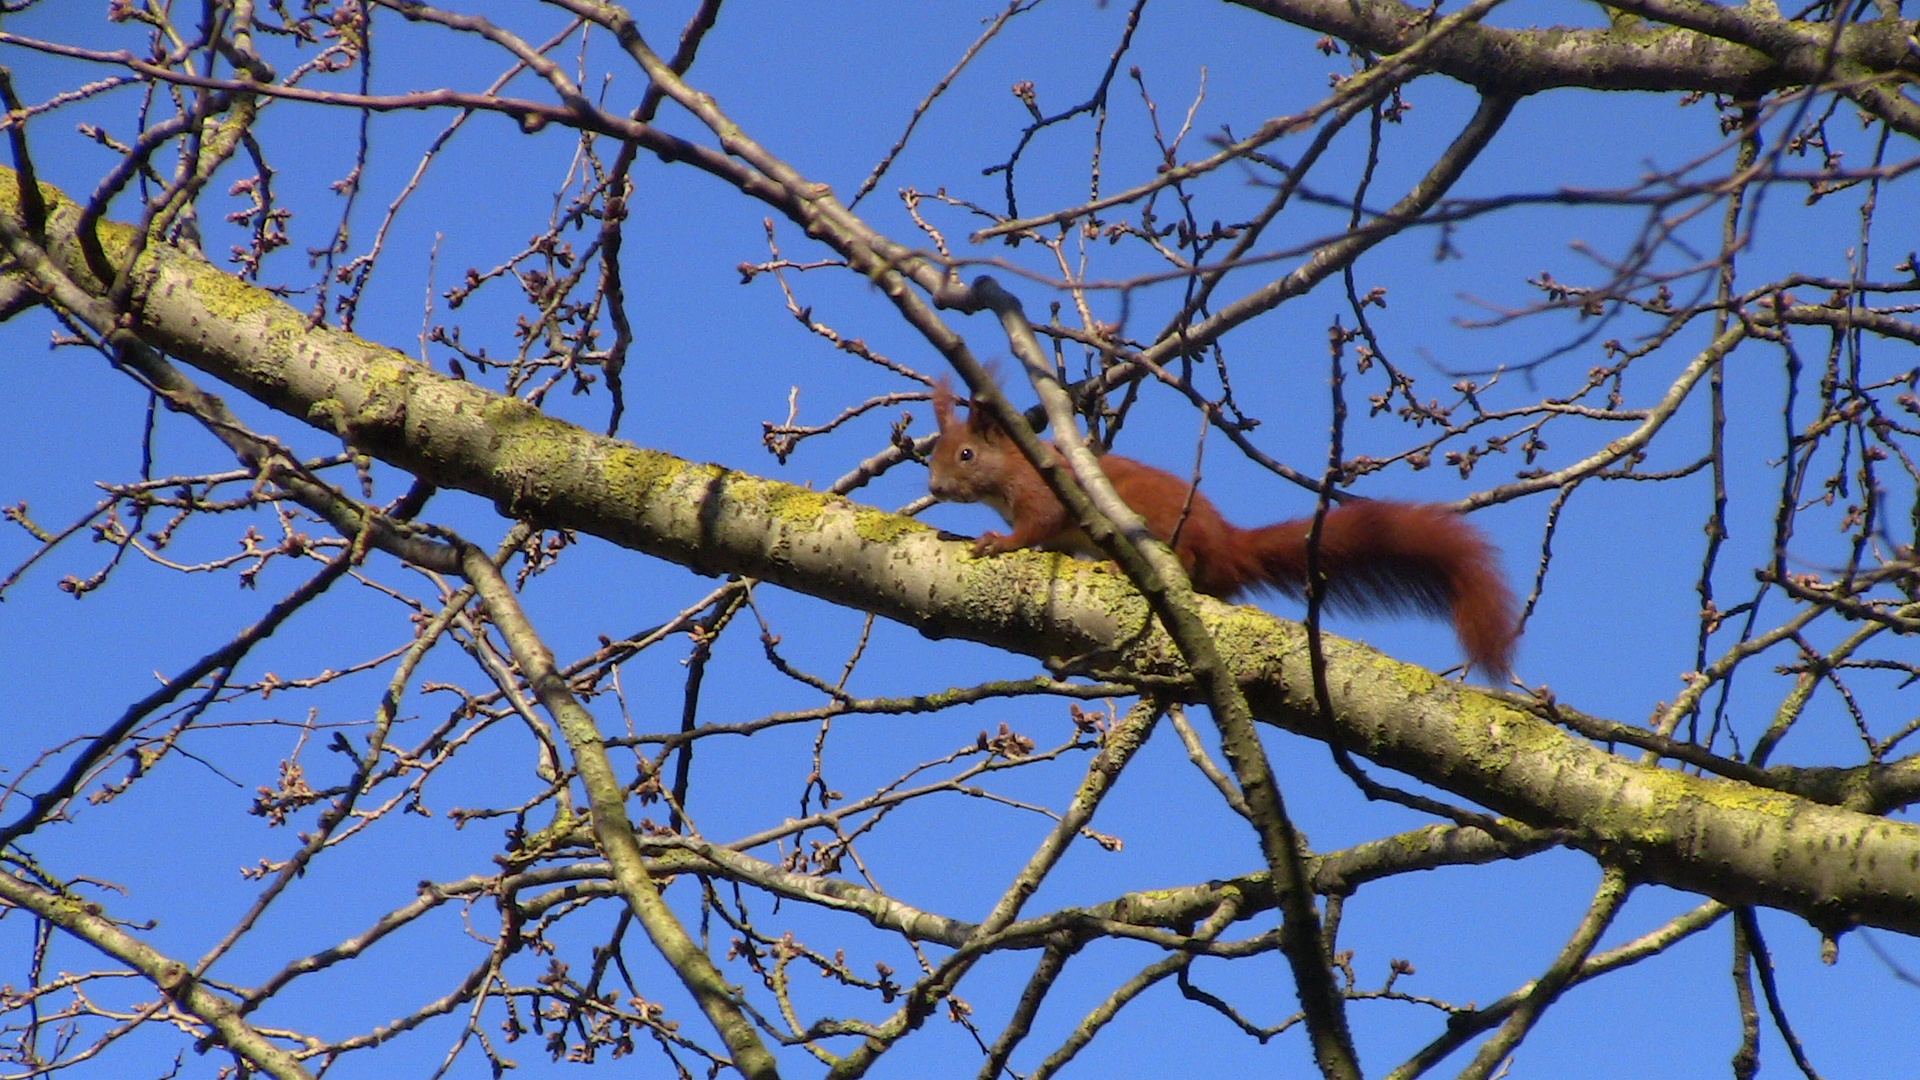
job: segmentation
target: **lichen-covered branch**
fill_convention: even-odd
[[[312,1075],[289,1053],[243,1019],[235,1003],[197,980],[187,963],[168,956],[130,934],[95,906],[33,885],[10,873],[0,873],[0,902],[29,911],[142,973],[181,1010],[205,1024],[214,1037],[253,1067],[279,1080],[310,1080]]]
[[[1143,599],[1107,568],[1034,552],[977,560],[918,523],[840,499],[600,437],[470,384],[436,374],[393,350],[310,323],[286,303],[182,252],[155,244],[137,270],[144,299],[132,331],[146,341],[265,403],[435,484],[481,494],[512,516],[580,531],[705,572],[743,574],[898,620],[933,636],[960,636],[1039,657],[1092,657],[1108,676],[1175,680],[1185,673],[1164,635],[1149,632]],[[1304,689],[1311,686],[1300,627],[1256,610],[1200,601],[1200,609],[1258,717],[1361,753],[1537,828],[1569,830],[1573,843],[1607,860],[1630,860],[1638,876],[1735,903],[1786,909],[1833,931],[1858,923],[1920,933],[1920,826],[1812,802],[1796,795],[1634,763],[1554,727],[1511,699],[1460,686],[1352,643],[1327,639],[1333,715],[1322,718]],[[77,282],[96,289],[71,231],[78,207],[51,188],[42,188],[49,208],[49,254]],[[0,174],[0,214],[20,225],[18,185],[11,171]],[[128,250],[123,226],[105,226],[102,245],[109,255]]]

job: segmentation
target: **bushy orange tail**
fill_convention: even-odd
[[[1469,662],[1498,683],[1509,675],[1518,626],[1514,599],[1500,573],[1497,552],[1479,531],[1445,506],[1354,499],[1329,510],[1320,535],[1320,564],[1327,577],[1326,603],[1336,608],[1357,613],[1415,612],[1450,617]],[[1312,522],[1309,517],[1246,531],[1252,542],[1246,546],[1259,562],[1258,580],[1294,598],[1304,595],[1307,579],[1306,539]]]

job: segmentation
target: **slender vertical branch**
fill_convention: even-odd
[[[608,859],[621,894],[657,948],[708,1017],[733,1055],[733,1063],[749,1080],[770,1080],[778,1075],[775,1060],[739,1002],[738,990],[728,984],[701,945],[690,935],[666,903],[648,873],[625,804],[625,787],[614,770],[595,719],[579,702],[556,667],[551,653],[533,628],[512,589],[493,560],[477,547],[463,544],[460,565],[510,647],[521,671],[545,708],[555,717],[574,755],[575,768],[587,793],[595,837]]]
[[[1280,898],[1282,950],[1293,971],[1318,1066],[1328,1080],[1359,1080],[1361,1073],[1347,1023],[1343,998],[1325,952],[1318,913],[1302,861],[1303,840],[1289,817],[1243,693],[1195,608],[1195,595],[1179,560],[1114,492],[1076,426],[1071,400],[1052,370],[1017,300],[988,276],[973,282],[975,297],[998,314],[1016,356],[1026,368],[1053,425],[1056,443],[1072,471],[1057,467],[984,370],[960,370],[976,395],[1014,439],[1095,543],[1116,562],[1142,592],[1192,670],[1219,727],[1224,751],[1236,774]]]

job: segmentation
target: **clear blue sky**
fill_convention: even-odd
[[[696,171],[642,161],[626,255],[637,335],[622,435],[644,446],[821,487],[885,445],[886,409],[778,464],[761,447],[762,421],[783,421],[795,386],[803,422],[821,422],[867,396],[914,387],[801,331],[769,277],[742,287],[736,266],[766,258],[765,210]],[[298,843],[243,811],[295,745],[310,708],[327,724],[363,721],[388,677],[385,668],[311,692],[250,699],[215,715],[157,774],[32,843],[49,869],[116,883],[102,899],[162,949],[192,959],[217,939],[260,888],[238,871]],[[738,2],[730,4],[692,75],[752,136],[848,198],[996,5]],[[1565,510],[1546,596],[1524,642],[1518,674],[1589,713],[1637,723],[1678,692],[1691,665],[1705,477],[1668,487],[1588,485]],[[310,570],[276,565],[248,592],[229,574],[181,575],[132,558],[107,587],[76,602],[56,582],[97,571],[107,549],[76,540],[33,569],[0,606],[13,733],[0,757],[7,782],[43,748],[99,729],[138,696],[248,623]],[[1430,397],[1448,397],[1449,371],[1525,363],[1581,333],[1570,319],[1469,330],[1460,321],[1536,300],[1527,277],[1595,278],[1575,242],[1618,255],[1639,213],[1542,207],[1471,221],[1451,239],[1461,258],[1437,262],[1432,230],[1387,242],[1360,263],[1359,288],[1385,287],[1384,345]],[[1541,971],[1581,916],[1600,875],[1591,858],[1563,851],[1514,864],[1435,872],[1368,887],[1349,907],[1342,935],[1363,985],[1378,985],[1392,957],[1416,965],[1399,989],[1461,1002],[1494,1000]],[[362,335],[418,356],[427,298],[508,257],[544,225],[575,145],[567,130],[524,136],[503,117],[477,116],[453,142],[400,215],[357,325]],[[498,724],[427,792],[432,818],[395,814],[300,883],[216,976],[244,985],[408,902],[415,882],[491,872],[502,823],[448,827],[451,808],[515,803],[537,789],[524,730]],[[1108,191],[1152,174],[1145,113],[1124,68],[1138,64],[1169,130],[1206,86],[1183,157],[1316,100],[1348,61],[1313,50],[1313,34],[1198,0],[1151,6],[1113,92],[1104,166]],[[861,213],[890,236],[919,241],[894,192],[906,185],[999,207],[1001,179],[980,172],[1005,157],[1027,115],[1007,86],[1031,79],[1048,113],[1085,97],[1125,11],[1075,0],[1018,17],[929,115]],[[1725,923],[1642,965],[1572,992],[1522,1047],[1512,1076],[1536,1078],[1724,1076],[1738,1036]],[[0,436],[0,504],[28,503],[41,526],[59,529],[139,469],[145,396],[91,352],[45,349],[54,323],[39,313],[0,326],[10,384]],[[1565,91],[1524,101],[1458,196],[1620,186],[1718,149],[1717,113],[1673,99]],[[1126,841],[1122,852],[1079,849],[1030,910],[1257,870],[1259,850],[1162,729],[1093,825]],[[1920,1056],[1920,988],[1902,982],[1854,936],[1825,967],[1816,934],[1794,918],[1762,913],[1791,1017],[1815,1064],[1830,1078],[1907,1076]],[[902,810],[861,847],[878,880],[905,899],[966,919],[981,916],[1047,828],[1044,818],[956,795]],[[1334,280],[1233,339],[1236,389],[1265,452],[1312,473],[1324,464],[1327,421],[1325,328],[1346,306]],[[712,589],[715,581],[590,539],[528,589],[530,613],[563,660],[664,619]],[[337,1036],[386,1021],[441,993],[483,955],[454,912],[279,1000],[260,1019]],[[1260,1048],[1163,984],[1078,1064],[1080,1076],[1310,1075],[1297,1031]],[[263,276],[302,289],[316,277],[300,251],[326,243],[356,139],[353,114],[278,102],[259,127],[295,237]],[[1007,723],[1049,747],[1070,734],[1063,704],[1023,702],[924,717],[841,719],[826,746],[830,783],[854,795]],[[812,728],[702,746],[690,812],[707,836],[729,839],[798,812]],[[1755,353],[1729,372],[1735,532],[1723,560],[1726,596],[1744,597],[1769,539],[1782,378]],[[406,610],[357,586],[295,620],[241,671],[297,678],[358,662],[407,641]],[[1425,823],[1358,797],[1318,744],[1267,731],[1289,806],[1318,849],[1332,849]],[[1034,662],[880,623],[848,689],[859,695],[909,693],[1034,672]],[[1746,281],[1799,270],[1844,276],[1858,233],[1858,192],[1808,207],[1785,189],[1770,196]],[[503,65],[498,53],[380,12],[375,88],[483,87]],[[702,717],[720,723],[820,704],[818,694],[771,673],[746,615],[718,647]],[[1469,92],[1433,76],[1409,87],[1407,123],[1389,128],[1374,204],[1398,197],[1473,109]],[[941,362],[865,285],[826,271],[791,278],[816,318],[923,372]],[[124,91],[38,119],[30,130],[43,178],[84,197],[113,158],[74,133],[84,119],[126,136],[136,98]],[[834,677],[862,632],[859,616],[768,587],[756,599],[789,662]],[[359,253],[447,113],[380,116],[350,245]],[[1218,435],[1207,442],[1207,489],[1231,519],[1248,525],[1309,512],[1310,497],[1240,460]],[[1022,209],[1069,205],[1085,194],[1088,127],[1082,122],[1041,137],[1023,164]],[[1104,943],[1076,963],[1029,1044],[1044,1053],[1149,950]],[[1412,1004],[1355,1003],[1362,1060],[1380,1072],[1440,1031],[1437,1013]],[[1268,1024],[1296,1005],[1285,967],[1273,957],[1197,968],[1202,983]],[[876,959],[913,971],[898,943],[861,937],[844,919],[754,902],[758,915],[869,970]],[[678,727],[680,642],[628,665],[624,706],[640,731]],[[11,33],[140,49],[138,28],[106,25],[97,5],[45,5],[8,22]],[[1121,450],[1178,471],[1191,467],[1193,414],[1150,400],[1129,426]],[[960,1029],[937,1018],[875,1075],[971,1075],[978,1062]],[[457,1029],[443,1020],[382,1051],[345,1058],[334,1077],[427,1076]],[[1479,514],[1523,592],[1537,560],[1547,501],[1538,497]],[[1368,477],[1362,495],[1451,500],[1511,476],[1511,456],[1466,480],[1441,467]],[[518,295],[496,286],[454,314],[437,298],[431,319],[460,324],[466,345],[509,354]],[[1846,711],[1830,696],[1776,758],[1803,764],[1857,761]],[[1445,626],[1340,622],[1334,628],[1434,668],[1457,660]],[[158,416],[158,475],[231,467],[231,458],[192,423]],[[1492,391],[1489,405],[1522,403],[1576,385],[1602,356],[1592,343]],[[1911,181],[1887,187],[1869,275],[1885,279],[1914,243]],[[1018,994],[1031,954],[987,963],[961,990],[993,1032]],[[107,71],[6,49],[21,97],[36,102]],[[1602,943],[1620,944],[1694,905],[1698,898],[1643,887]],[[1085,758],[995,782],[1006,797],[1064,805]],[[488,544],[508,527],[480,500],[443,493],[428,515]],[[1676,420],[1645,468],[1675,468],[1705,450],[1705,413],[1695,403]],[[160,1075],[173,1046],[135,1039],[76,1075]],[[1627,407],[1645,406],[1700,342],[1683,334],[1628,382]],[[240,524],[195,521],[168,554],[186,563],[233,552]],[[1744,740],[1763,729],[1781,683],[1756,676],[1738,686],[1734,721]],[[333,450],[326,436],[228,395],[243,416],[311,453]],[[1501,9],[1496,24],[1591,23],[1591,8],[1533,1]],[[1359,409],[1348,452],[1391,452],[1409,432]],[[1265,201],[1265,188],[1216,178],[1204,215],[1224,218]],[[564,931],[563,958],[580,966],[613,919],[611,903]],[[910,465],[858,494],[892,509],[919,497],[925,474]],[[1115,279],[1153,268],[1136,246],[1095,245],[1093,277]],[[1618,432],[1571,426],[1549,446],[1548,467],[1575,460]],[[1337,213],[1302,205],[1274,238],[1297,243],[1339,228]],[[212,255],[234,242],[222,179],[200,210]],[[29,939],[19,918],[0,923],[0,981],[19,980]],[[607,100],[632,102],[638,76],[596,35],[592,66],[617,72]],[[1363,144],[1338,143],[1320,182],[1337,194],[1353,182]],[[1138,295],[1130,329],[1147,334],[1178,294],[1174,285]],[[635,934],[626,959],[663,1001],[680,999]],[[561,16],[492,4],[496,17],[539,41]],[[603,428],[606,398],[553,395],[553,412]],[[980,507],[936,507],[927,520],[967,534],[993,524]],[[533,1037],[505,1048],[527,1077],[559,1074]],[[655,47],[670,50],[684,5],[640,15]],[[1890,689],[1862,702],[1889,729],[1915,710]],[[989,319],[951,317],[985,356],[1003,353]],[[9,570],[35,548],[22,530],[0,530],[0,564]],[[1910,971],[1920,971],[1920,945],[1883,933],[1874,939]],[[451,699],[415,693],[402,713],[429,725]],[[930,202],[926,212],[958,243],[975,222]],[[1766,1021],[1763,1077],[1793,1072]],[[425,679],[477,679],[451,654],[429,663]],[[796,260],[822,255],[783,221],[778,242]],[[52,966],[84,970],[98,959],[63,941]],[[420,590],[414,575],[376,558],[370,576]],[[595,708],[608,732],[626,729],[620,702],[601,697]],[[1831,539],[1805,538],[1809,565],[1843,557]],[[1891,372],[1914,359],[1871,341],[1871,362]],[[339,759],[309,747],[306,767],[332,782]],[[986,251],[1051,271],[1033,248]],[[498,930],[491,904],[471,912],[475,932]],[[1054,294],[1015,283],[1036,315]],[[450,1075],[485,1075],[471,1049]],[[1688,234],[1711,248],[1717,213]],[[665,124],[694,138],[694,125],[668,109]]]

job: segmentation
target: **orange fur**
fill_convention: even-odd
[[[1319,547],[1329,606],[1358,613],[1412,613],[1450,616],[1469,662],[1497,681],[1509,675],[1517,634],[1514,600],[1499,571],[1497,552],[1477,529],[1445,506],[1355,499],[1331,508],[1323,520]],[[1155,536],[1170,543],[1198,591],[1229,600],[1249,590],[1271,589],[1298,599],[1306,589],[1309,517],[1246,530],[1227,522],[1210,500],[1172,473],[1111,453],[1099,461],[1119,497],[1140,516]],[[977,555],[1031,547],[1100,556],[1038,473],[1003,431],[975,409],[961,422],[950,386],[943,379],[935,388],[934,403],[941,434],[932,454],[929,488],[941,500],[990,504],[1012,526],[1012,533],[984,532],[973,546]]]

